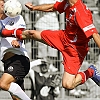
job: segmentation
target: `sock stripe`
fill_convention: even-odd
[[[82,78],[81,84],[85,83],[86,81],[86,74],[84,72],[80,72],[77,74],[80,74]]]

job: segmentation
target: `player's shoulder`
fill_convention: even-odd
[[[22,15],[18,15],[18,17],[22,17],[23,19],[23,16]]]
[[[11,19],[14,20],[16,22],[23,22],[24,20],[23,16],[21,15],[19,15]]]
[[[19,15],[13,18],[14,19],[23,19],[23,16],[21,15]]]
[[[23,16],[22,15],[18,15],[18,16],[20,20],[24,20]]]

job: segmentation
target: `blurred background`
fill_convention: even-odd
[[[90,78],[85,84],[78,86],[78,87],[74,89],[69,91],[61,87],[61,79],[63,71],[62,58],[60,52],[54,49],[36,41],[32,40],[25,40],[26,48],[28,52],[29,56],[31,60],[31,68],[29,74],[26,76],[25,81],[25,91],[28,96],[33,100],[81,100],[79,99],[86,100],[100,100],[100,87],[98,87]],[[58,12],[49,13],[36,11],[30,11],[23,5],[27,2],[31,2],[35,5],[47,3],[53,3],[57,1],[62,1],[60,0],[20,0],[23,6],[22,15],[24,17],[27,27],[27,29],[35,29],[39,30],[48,29],[56,30],[61,29],[65,29],[65,18],[64,20],[65,15],[64,14],[60,14],[59,16]],[[82,70],[82,71],[88,68],[88,67],[91,63],[96,65],[100,72],[100,51],[99,49],[92,39],[91,40],[89,43],[90,49],[84,61],[80,70]],[[92,12],[94,21],[94,25],[95,25],[99,33],[100,33],[100,0],[83,0],[84,3],[89,7]],[[2,90],[0,90],[0,100],[11,100],[9,93]],[[2,75],[3,71],[2,61],[1,63],[0,61],[0,76]],[[44,93],[43,96],[47,98],[44,98],[40,97],[40,93],[42,96],[42,93]],[[59,84],[55,84],[55,82],[57,83]],[[50,88],[47,87],[49,86]],[[44,84],[45,82],[45,86]]]

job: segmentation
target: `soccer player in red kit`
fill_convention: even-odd
[[[91,38],[94,38],[95,41],[100,48],[100,44],[99,41],[100,37],[94,25],[93,24],[92,16],[91,12],[82,1],[83,0],[63,0],[62,2],[58,2],[58,1],[54,4],[44,4],[35,6],[30,3],[26,3],[25,7],[26,6],[29,9],[35,11],[35,10],[42,11],[46,12],[57,11],[60,13],[65,13],[66,27],[66,29],[64,30],[45,30],[41,31],[33,30],[26,30],[21,33],[21,38],[24,39],[28,38],[36,40],[46,44],[58,50],[62,53],[63,58],[64,72],[62,80],[62,84],[64,88],[68,89],[72,89],[79,85],[84,83],[89,78],[91,78],[99,87],[100,85],[100,75],[95,66],[93,65],[91,65],[87,70],[83,72],[79,72],[80,66],[81,66],[84,59],[87,54],[88,50],[89,50],[88,43]],[[16,31],[16,36],[19,35]],[[2,34],[6,32],[4,31],[2,31]]]

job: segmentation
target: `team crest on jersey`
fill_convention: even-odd
[[[8,69],[9,72],[12,72],[13,71],[13,67],[11,66],[9,66]]]
[[[10,26],[14,25],[14,22],[12,20],[9,24]]]

